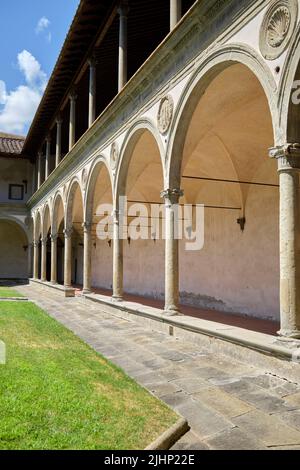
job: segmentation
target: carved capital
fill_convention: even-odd
[[[32,244],[34,248],[38,248],[39,246],[39,241],[33,241],[33,243]]]
[[[48,145],[52,144],[51,143],[51,135],[49,134],[48,133],[45,140]]]
[[[178,204],[180,198],[183,197],[184,193],[184,191],[178,188],[174,188],[176,189],[167,189],[161,192],[160,197],[161,195],[161,198],[166,200],[166,202],[173,205],[174,204]]]
[[[128,0],[120,0],[117,11],[121,18],[122,17],[127,17],[129,12],[129,5]]]
[[[84,233],[90,234],[92,229],[92,223],[90,222],[84,222],[82,225],[82,226]]]
[[[70,239],[72,236],[73,232],[73,228],[66,228],[68,229],[64,229],[63,231],[65,239]]]
[[[47,241],[48,241],[47,237],[43,238],[41,238],[41,242],[42,246],[46,246],[47,245]]]
[[[52,243],[56,243],[58,238],[58,234],[56,233],[57,234],[52,234],[50,235],[51,241]]]
[[[70,92],[69,97],[70,101],[74,101],[73,102],[77,100],[78,95],[77,94],[76,89],[72,89]]]
[[[290,171],[294,170],[296,171],[300,171],[300,143],[294,143],[292,144],[287,144],[269,149],[269,154],[270,158],[275,158],[278,162],[278,172],[285,171]]]
[[[95,55],[92,55],[88,60],[88,64],[90,68],[95,68],[98,62]]]
[[[62,116],[59,114],[56,118],[56,122],[57,126],[61,126],[63,121]]]

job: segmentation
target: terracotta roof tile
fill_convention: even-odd
[[[18,136],[10,134],[0,133],[0,153],[2,154],[17,155],[21,154],[25,139],[23,136]]]

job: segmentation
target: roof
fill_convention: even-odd
[[[19,156],[21,153],[24,145],[25,139],[25,137],[11,134],[1,133],[0,131],[0,154],[4,154],[10,156]]]

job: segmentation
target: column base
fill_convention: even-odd
[[[300,331],[298,330],[290,330],[282,329],[277,333],[279,336],[278,340],[280,340],[286,342],[287,342],[300,339]]]
[[[164,315],[169,317],[172,316],[183,316],[183,315],[178,308],[170,307],[166,306],[164,309],[163,314]]]
[[[58,284],[57,281],[54,281],[52,280],[50,281],[51,285],[55,285],[54,286]]]
[[[123,297],[121,296],[114,295],[111,297],[112,301],[112,302],[119,303],[119,302],[123,302]]]
[[[90,289],[83,289],[82,292],[83,295],[87,295],[92,294],[92,290]]]

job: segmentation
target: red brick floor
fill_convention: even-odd
[[[240,314],[235,314],[192,307],[184,305],[180,306],[181,311],[184,315],[229,325],[239,327],[250,330],[272,335],[275,335],[280,328],[279,322],[259,319],[251,317],[244,316]],[[164,309],[164,302],[160,300],[129,294],[124,294],[124,300],[138,303],[160,309]],[[94,293],[110,297],[112,296],[112,291],[103,289],[93,288]],[[81,292],[81,286],[76,286],[76,292],[79,296]]]

